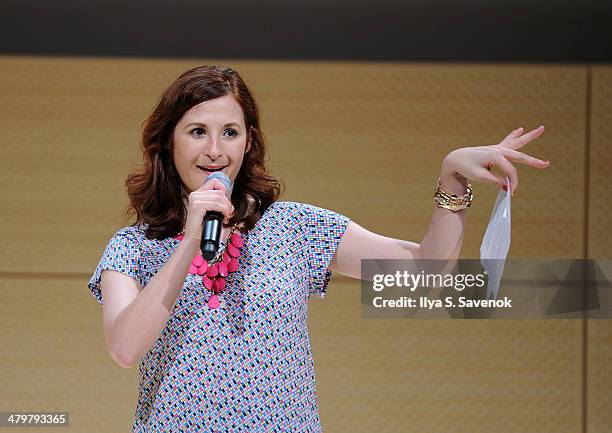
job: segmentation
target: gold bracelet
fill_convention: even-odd
[[[438,207],[448,209],[454,212],[470,207],[473,197],[472,186],[468,181],[467,186],[467,192],[463,195],[460,196],[446,192],[441,188],[440,177],[438,180],[434,193],[434,201]]]

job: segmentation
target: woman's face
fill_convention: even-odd
[[[250,149],[250,142],[247,148],[247,135],[242,108],[232,95],[225,95],[196,105],[186,112],[176,125],[173,135],[174,143],[173,156],[175,166],[188,193],[200,188],[214,167],[222,167],[222,171],[228,176],[233,184],[238,174],[245,154]],[[208,171],[201,168],[210,168]]]

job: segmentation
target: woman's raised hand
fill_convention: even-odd
[[[506,181],[490,171],[493,166],[497,166],[510,180],[513,195],[518,186],[518,176],[516,168],[512,165],[511,161],[529,165],[536,168],[547,168],[551,162],[538,159],[516,150],[542,135],[544,131],[543,125],[523,135],[523,127],[513,131],[502,140],[499,144],[455,149],[446,156],[442,164],[441,178],[458,175],[470,180],[491,183],[501,188],[507,189]]]
[[[217,211],[224,215],[224,223],[227,224],[234,212],[234,208],[227,195],[227,189],[219,180],[214,178],[206,182],[198,189],[190,193],[188,197],[188,205],[185,232],[185,237],[201,239],[203,224],[203,219],[208,211]]]

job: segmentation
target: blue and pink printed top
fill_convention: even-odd
[[[307,325],[307,301],[311,295],[323,298],[332,274],[328,266],[350,221],[348,217],[314,205],[278,200],[268,208],[253,229],[242,235],[244,239],[238,270],[228,276],[220,307],[211,310],[206,304],[210,294],[203,286],[200,276],[189,274],[160,337],[139,363],[139,394],[132,432],[321,432],[316,393],[314,365]],[[171,256],[180,241],[172,237],[161,240],[145,239],[146,224],[121,228],[110,240],[87,287],[102,305],[100,282],[102,270],[112,269],[126,274],[145,286]]]

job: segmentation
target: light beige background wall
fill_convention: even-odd
[[[612,246],[609,227],[612,148],[612,66],[540,65],[272,62],[63,58],[1,57],[0,62],[2,249],[0,268],[0,314],[2,318],[0,410],[70,411],[72,432],[130,431],[137,395],[137,370],[117,367],[105,350],[100,307],[85,287],[109,239],[120,228],[129,224],[120,214],[128,201],[122,185],[131,165],[139,163],[139,127],[164,89],[182,72],[201,63],[224,63],[239,71],[259,101],[265,134],[269,138],[271,171],[288,186],[281,200],[303,201],[337,211],[379,234],[421,242],[433,210],[432,194],[443,157],[454,148],[496,143],[518,126],[530,130],[543,123],[548,131],[523,151],[551,161],[550,169],[538,170],[518,164],[520,185],[512,203],[513,232],[510,258],[611,258]],[[612,424],[612,324],[608,321],[549,320],[507,321],[360,320],[359,281],[335,274],[325,300],[310,300],[310,324],[322,424],[326,432],[581,432],[610,432]],[[497,191],[491,185],[475,184],[475,198],[468,215],[462,258],[476,258]]]

